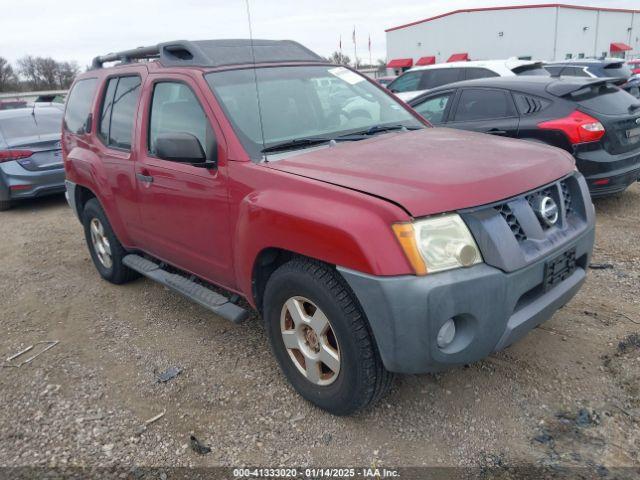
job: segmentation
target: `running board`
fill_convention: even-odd
[[[133,254],[129,254],[123,258],[123,262],[126,266],[151,279],[181,294],[213,312],[218,315],[237,324],[249,317],[249,312],[241,307],[233,303],[226,297],[202,285],[180,275],[169,272],[163,269],[161,265],[141,256]]]

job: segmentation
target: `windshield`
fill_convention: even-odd
[[[240,140],[252,159],[260,159],[262,150],[284,142],[308,138],[328,140],[373,128],[388,126],[423,127],[420,122],[392,97],[360,75],[343,67],[325,66],[295,66],[233,70],[206,74],[206,79],[232,124]],[[262,125],[260,121],[259,110],[262,114]],[[260,109],[257,104],[259,93]]]

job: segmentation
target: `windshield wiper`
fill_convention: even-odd
[[[365,130],[351,133],[347,135],[373,135],[379,133],[390,131],[399,130],[416,130],[422,128],[418,126],[410,126],[408,127],[404,125],[398,124],[396,125],[375,125]]]
[[[265,153],[283,151],[296,148],[312,146],[331,141],[331,138],[315,137],[306,137],[304,138],[298,138],[291,140],[278,143],[262,149],[261,152]]]

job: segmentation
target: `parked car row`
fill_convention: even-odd
[[[430,91],[410,101],[410,105],[434,125],[523,139],[560,148],[572,154],[576,160],[577,168],[586,177],[592,197],[621,192],[640,178],[640,102],[605,79],[599,78],[582,79],[578,78],[530,77],[526,78],[492,78],[453,83]]]
[[[543,64],[539,62],[511,59],[503,61],[474,61],[445,63],[410,69],[389,84],[388,88],[435,125],[524,139],[561,148],[574,155],[579,170],[586,176],[592,197],[618,193],[640,178],[640,104],[638,88],[640,76],[634,76],[629,65],[619,59],[579,60]]]
[[[483,61],[462,61],[415,67],[409,70],[388,84],[387,88],[403,100],[407,101],[431,89],[458,81],[501,76],[550,76],[544,68],[541,62],[513,59],[507,60]]]

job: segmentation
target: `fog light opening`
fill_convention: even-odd
[[[455,337],[456,333],[456,327],[454,319],[448,319],[442,326],[439,331],[437,335],[437,344],[439,348],[443,349],[450,345],[453,341]]]

